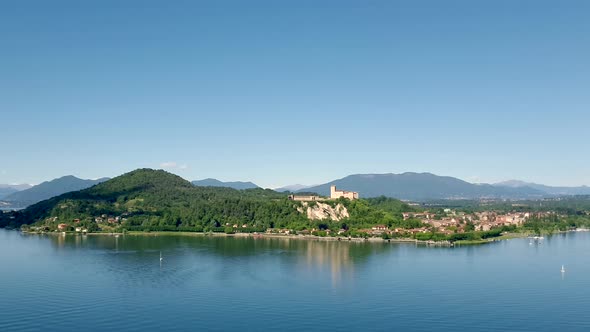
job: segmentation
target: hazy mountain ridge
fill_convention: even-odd
[[[292,184],[294,185],[289,185],[273,189],[278,192],[286,192],[284,191],[295,192],[300,191],[307,188],[313,187],[313,185],[308,185],[296,184]]]
[[[541,184],[527,182],[516,180],[510,180],[494,184],[494,186],[502,187],[519,188],[527,187],[542,191],[550,195],[590,195],[590,187],[586,186],[569,187],[563,186],[549,186]]]
[[[40,184],[24,190],[12,193],[3,198],[3,200],[8,202],[15,207],[24,207],[68,192],[82,190],[103,182],[110,178],[104,178],[92,180],[81,179],[71,175],[68,175],[49,181],[44,182]]]
[[[17,192],[31,188],[32,186],[28,184],[14,184],[16,185],[8,184],[0,184],[0,199],[2,199],[7,196],[16,192]]]
[[[541,198],[547,195],[544,191],[524,186],[516,188],[497,186],[486,184],[474,184],[453,177],[436,175],[429,173],[421,173],[408,172],[400,174],[387,173],[383,174],[355,174],[320,185],[303,189],[297,192],[315,192],[321,195],[329,195],[332,183],[342,190],[357,191],[361,197],[371,197],[384,196],[407,200],[415,200],[420,201],[434,199],[463,199],[496,198],[514,199],[523,198]]]
[[[196,180],[191,182],[194,186],[213,187],[224,187],[231,188],[239,190],[250,189],[260,188],[259,186],[251,182],[244,182],[240,181],[226,182],[211,178],[206,178],[208,179]]]
[[[5,189],[10,188],[15,190],[20,191],[31,188],[33,186],[29,184],[0,184],[0,189]]]

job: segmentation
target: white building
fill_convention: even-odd
[[[330,199],[337,199],[341,197],[347,198],[351,200],[357,199],[360,197],[359,196],[358,192],[352,192],[340,190],[337,190],[336,186],[332,184],[331,189]]]

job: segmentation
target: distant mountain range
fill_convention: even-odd
[[[239,190],[260,188],[257,185],[251,182],[242,182],[238,181],[232,182],[223,182],[219,180],[211,178],[207,178],[207,179],[192,181],[193,186],[210,187],[226,187],[235,189]]]
[[[555,195],[548,191],[528,186],[513,186],[482,184],[474,184],[456,178],[445,176],[439,176],[429,173],[415,173],[409,172],[401,174],[362,174],[352,175],[320,185],[297,190],[300,192],[315,192],[321,195],[330,195],[330,185],[334,184],[341,189],[351,191],[357,191],[361,197],[376,197],[381,195],[405,200],[421,201],[439,199],[476,199],[489,198],[512,199],[534,199]]]
[[[311,185],[307,185],[296,184],[292,185],[288,185],[283,187],[273,189],[278,192],[286,192],[284,191],[295,192],[300,191],[304,189],[312,187]]]
[[[574,187],[555,187],[514,180],[491,184],[474,184],[452,177],[435,175],[430,173],[416,173],[409,172],[400,174],[360,174],[352,175],[320,185],[310,186],[298,184],[275,188],[276,192],[314,192],[328,197],[330,191],[330,187],[333,183],[340,189],[359,192],[361,198],[384,196],[405,200],[420,201],[444,199],[535,199],[548,197],[578,195],[590,195],[590,187],[586,186]],[[86,180],[71,176],[65,176],[54,180],[45,182],[35,186],[25,185],[0,185],[0,198],[3,208],[21,208],[68,192],[82,190],[108,180],[104,178],[96,180]],[[255,183],[238,181],[230,182],[225,182],[209,178],[192,182],[193,186],[210,187],[226,187],[241,190],[259,188]]]
[[[39,184],[30,188],[12,193],[4,197],[2,200],[8,202],[11,207],[24,207],[68,192],[82,190],[105,181],[110,178],[103,178],[95,180],[90,180],[80,179],[74,176],[69,175]]]
[[[19,184],[15,185],[5,184],[0,184],[0,199],[2,199],[7,196],[13,193],[27,189],[31,188],[32,186],[28,184]]]
[[[590,195],[590,187],[586,186],[572,187],[555,187],[539,184],[526,182],[515,180],[506,181],[494,184],[494,186],[502,187],[519,188],[524,188],[526,187],[535,189],[543,192],[549,195],[561,196],[562,195]]]

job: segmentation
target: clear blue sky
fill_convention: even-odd
[[[1,131],[0,183],[35,183],[68,174],[86,178],[115,176],[139,167],[159,168],[164,162],[169,170],[189,180],[212,177],[224,180],[251,180],[263,186],[321,183],[353,173],[424,171],[480,182],[520,179],[556,185],[590,185],[590,1],[495,0],[491,1],[365,1],[145,1],[51,1],[5,0],[0,3],[0,109]]]

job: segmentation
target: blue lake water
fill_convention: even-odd
[[[295,330],[372,330],[453,331],[462,330],[495,331],[590,331],[590,233],[558,234],[545,239],[541,244],[530,245],[528,239],[517,239],[478,246],[435,248],[405,244],[324,242],[301,240],[179,236],[43,236],[0,230],[0,331],[98,331]],[[566,266],[566,273],[559,272],[562,264]],[[165,259],[159,262],[160,251]]]

